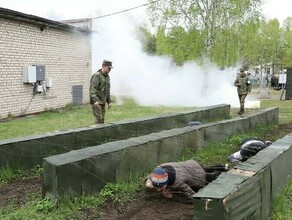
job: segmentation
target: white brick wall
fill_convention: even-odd
[[[89,96],[88,92],[92,66],[92,58],[91,35],[78,32],[58,29],[51,27],[46,28],[41,32],[39,25],[24,22],[5,19],[0,17],[0,118],[6,118],[10,112],[14,116],[25,114],[29,114],[43,111],[46,109],[63,107],[67,104],[72,102],[72,85],[83,85],[83,103],[89,103]],[[33,95],[33,85],[22,83],[23,67],[27,65],[45,65],[45,76],[52,79],[53,86],[46,93]]]

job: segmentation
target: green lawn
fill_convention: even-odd
[[[72,106],[70,105],[63,109],[47,111],[36,115],[32,115],[25,117],[16,118],[5,122],[0,122],[0,140],[16,137],[26,136],[36,134],[41,134],[57,130],[62,130],[66,129],[90,126],[94,122],[90,105]],[[137,105],[131,100],[125,100],[122,105],[113,104],[112,108],[106,112],[106,118],[105,123],[109,123],[115,121],[132,118],[139,118],[154,115],[159,115],[173,112],[182,111],[191,108],[181,107],[142,107]]]

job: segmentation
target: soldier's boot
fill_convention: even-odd
[[[238,113],[240,115],[244,114],[244,106],[243,108],[241,105],[240,110]]]

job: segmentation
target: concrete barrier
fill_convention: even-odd
[[[186,111],[144,118],[120,121],[109,124],[74,129],[70,129],[63,131],[57,131],[45,134],[11,139],[0,141],[0,168],[9,165],[18,165],[22,169],[28,169],[33,168],[37,165],[41,165],[43,158],[49,156],[67,152],[73,150],[96,145],[108,142],[126,139],[132,137],[149,134],[151,133],[174,128],[185,127],[189,121],[198,121],[207,122],[229,118],[230,105],[222,104],[199,109],[195,109]]]
[[[222,141],[229,136],[233,134],[246,132],[260,125],[265,126],[269,124],[278,122],[278,108],[268,108],[246,116],[213,123],[208,123],[196,126],[179,128],[163,131],[142,136],[113,142],[73,151],[67,153],[45,158],[43,163],[44,171],[44,188],[46,196],[55,198],[66,195],[71,196],[79,196],[83,194],[89,194],[97,192],[102,189],[106,183],[111,182],[128,181],[131,176],[138,175],[157,164],[163,162],[175,160],[182,156],[187,148],[196,149],[203,147],[214,141]]]
[[[287,183],[292,180],[292,133],[276,141],[276,142],[249,159],[245,162],[239,164],[226,173],[222,173],[217,179],[198,192],[194,197],[194,215],[193,219],[207,220],[211,219],[226,220],[239,220],[244,219],[265,220],[269,218],[271,208],[276,196]]]

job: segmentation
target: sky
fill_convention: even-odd
[[[92,71],[93,73],[99,69],[103,59],[108,59],[113,61],[113,67],[111,74],[112,94],[118,96],[118,103],[123,101],[122,96],[132,96],[138,104],[148,106],[197,106],[195,107],[223,104],[229,104],[233,107],[238,107],[239,105],[236,89],[233,84],[237,70],[229,69],[222,71],[216,65],[209,63],[203,67],[196,64],[196,62],[190,62],[181,67],[175,66],[169,57],[153,56],[149,56],[143,52],[137,31],[137,25],[145,20],[146,16],[144,6],[128,12],[100,19],[93,20],[93,29],[97,31],[93,36],[93,56]],[[0,7],[38,16],[54,20],[60,20],[84,18],[100,16],[140,6],[146,3],[145,0],[106,0],[61,1],[52,0],[48,1],[24,0],[1,0]],[[287,17],[292,15],[289,10],[292,5],[292,0],[268,0],[263,9],[266,17],[271,18],[277,17],[281,23]],[[246,107],[259,107],[259,101],[256,97],[248,96],[247,100]]]
[[[72,1],[60,0],[49,0],[45,1],[35,0],[1,0],[0,7],[6,8],[26,13],[51,19],[55,17],[61,20],[68,19],[72,19],[90,17],[96,15],[96,12],[100,12],[103,14],[109,14],[114,12],[123,10],[145,4],[145,0],[122,0],[124,1],[116,0],[76,0]],[[142,12],[138,8],[135,12],[136,13]]]
[[[263,7],[263,12],[266,17],[266,18],[270,19],[277,18],[280,22],[282,24],[285,18],[290,17],[292,17],[292,10],[291,12],[292,5],[292,1],[290,0],[265,0],[266,2]]]
[[[102,14],[107,14],[118,11],[138,6],[146,3],[146,0],[122,0],[124,1],[116,0],[74,0],[76,1],[56,0],[43,1],[37,0],[1,0],[0,7],[7,8],[14,10],[47,18],[52,17],[52,15],[56,15],[62,19],[66,19],[83,18],[94,14],[96,10],[102,10]],[[264,14],[269,18],[278,18],[281,22],[287,17],[292,15],[291,8],[292,4],[292,0],[264,0],[265,2],[263,9]],[[143,10],[139,8],[138,12]]]

